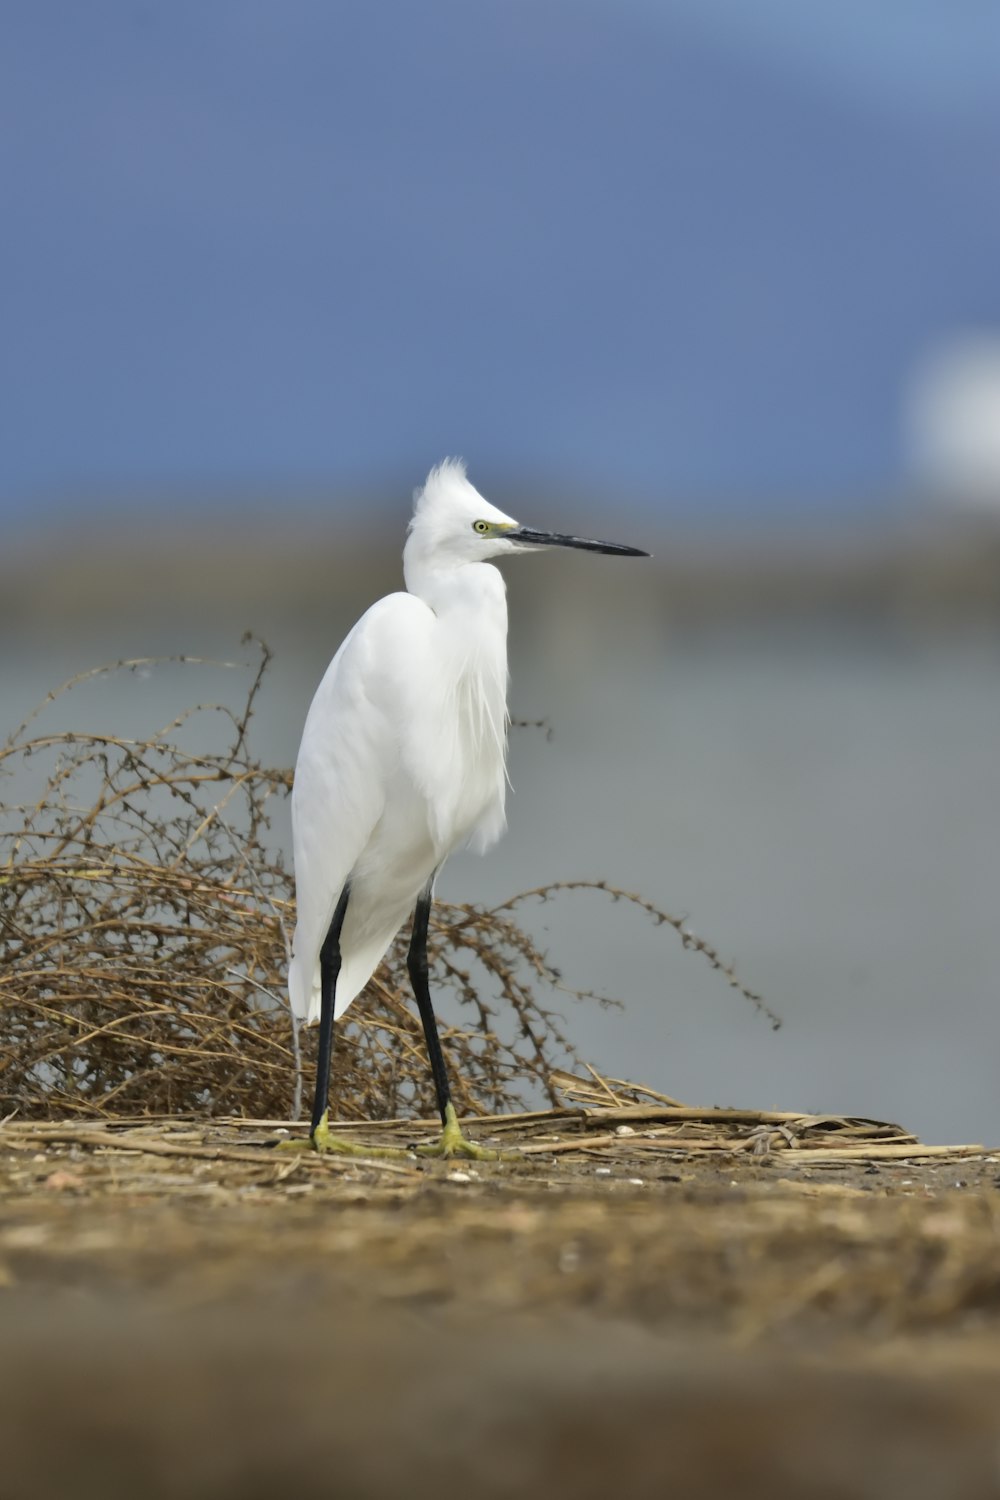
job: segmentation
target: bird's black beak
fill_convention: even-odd
[[[505,539],[513,542],[548,547],[555,546],[572,548],[613,555],[643,557],[651,556],[647,552],[630,546],[599,540],[584,539],[570,535],[546,532],[526,527],[518,527],[504,533]]]

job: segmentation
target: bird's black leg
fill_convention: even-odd
[[[417,900],[408,957],[408,969],[423,1027],[443,1128],[439,1142],[418,1148],[423,1154],[441,1156],[461,1155],[477,1159],[496,1160],[500,1154],[469,1142],[462,1134],[451,1097],[448,1078],[430,994],[427,952],[427,936],[432,897],[432,880]]]
[[[424,1032],[442,1122],[446,1123],[447,1111],[451,1101],[450,1088],[430,994],[427,952],[427,938],[432,896],[432,885],[430,881],[417,900],[407,963],[411,982],[417,1003]]]
[[[346,913],[350,887],[346,884],[336,907],[320,953],[321,1004],[316,1083],[310,1135],[315,1140],[317,1132],[325,1121],[328,1110],[334,1029],[334,1008],[337,979],[341,968],[340,937]]]
[[[341,953],[340,940],[349,898],[349,886],[345,886],[337,905],[320,953],[321,1005],[316,1084],[310,1134],[307,1141],[295,1140],[281,1143],[279,1149],[293,1151],[312,1149],[318,1152],[369,1158],[398,1158],[407,1154],[398,1148],[360,1145],[332,1135],[328,1126],[328,1108],[334,1029],[334,1012],[337,981],[341,967]]]

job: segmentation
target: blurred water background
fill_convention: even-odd
[[[0,712],[4,731],[59,681],[105,660],[164,653],[245,659],[244,629],[266,637],[275,654],[253,730],[261,758],[290,765],[311,692],[343,633],[371,599],[396,586],[410,490],[440,456],[463,452],[478,488],[521,520],[650,547],[649,565],[562,554],[510,562],[512,714],[550,727],[513,731],[509,835],[487,861],[457,856],[440,882],[443,895],[489,901],[553,879],[608,878],[691,920],[785,1018],[776,1034],[668,931],[586,893],[537,907],[530,919],[569,981],[622,998],[623,1012],[565,1003],[580,1050],[607,1072],[637,1077],[688,1100],[880,1114],[936,1138],[1000,1141],[1000,906],[1000,255],[998,10],[968,0],[841,3],[444,3],[151,5],[108,0],[87,6],[10,4],[0,65],[5,313],[0,369]],[[136,733],[197,699],[240,695],[231,673],[157,666],[148,676],[88,684],[56,708],[51,723]]]

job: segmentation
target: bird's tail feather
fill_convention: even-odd
[[[398,929],[398,922],[390,931],[381,933],[342,955],[341,969],[337,981],[334,1010],[335,1019],[343,1015],[371,978],[388,949]],[[313,963],[309,972],[293,950],[288,983],[289,997],[293,1013],[307,1024],[317,1023],[320,1017],[321,999],[320,968],[318,958]]]

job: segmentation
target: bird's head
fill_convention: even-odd
[[[423,487],[415,493],[413,518],[410,523],[407,553],[411,559],[436,567],[457,567],[517,552],[535,551],[556,546],[627,556],[649,556],[645,552],[629,546],[533,529],[523,526],[484,499],[468,480],[463,461],[449,458],[431,470]]]

